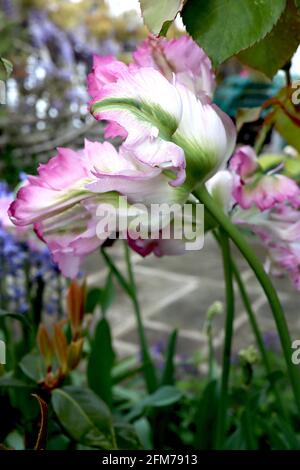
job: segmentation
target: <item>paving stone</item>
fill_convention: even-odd
[[[139,298],[148,338],[151,345],[165,344],[172,328],[179,328],[180,332],[178,347],[180,354],[192,354],[197,350],[205,351],[206,341],[202,331],[207,310],[215,300],[224,301],[223,273],[221,256],[212,237],[207,237],[203,251],[187,253],[183,256],[158,258],[154,256],[143,258],[136,254],[132,256]],[[108,314],[113,330],[113,334],[119,351],[126,355],[134,353],[138,350],[138,342],[135,319],[131,302],[120,287],[116,285],[116,298]],[[277,330],[269,308],[264,299],[262,291],[246,262],[242,258],[237,250],[233,245],[232,254],[245,281],[257,320],[263,333],[271,335]],[[286,316],[293,339],[300,338],[300,319],[299,296],[287,278],[273,279],[274,285],[283,304]],[[236,316],[233,348],[234,352],[255,343],[242,303],[237,295],[236,300]],[[103,286],[108,272],[100,255],[94,254],[86,264],[88,272],[93,273],[88,277],[93,285]],[[214,339],[218,356],[222,349],[224,333],[224,314],[215,318]],[[126,268],[123,257],[123,243],[117,242],[109,251],[122,273],[126,276]],[[253,250],[263,262],[265,255],[259,244],[253,244]]]
[[[206,346],[206,342],[200,338],[199,340],[193,339],[188,340],[179,336],[177,341],[176,354],[180,355],[184,357],[189,357],[200,351],[204,354]],[[170,333],[147,327],[146,332],[147,339],[152,350],[152,351],[159,350],[159,351],[164,350],[167,344]],[[131,344],[138,344],[138,338],[136,330],[133,330],[121,336],[122,341]]]

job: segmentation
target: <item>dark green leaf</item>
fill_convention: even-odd
[[[55,412],[61,424],[72,438],[84,445],[105,449],[115,449],[113,425],[112,427],[112,418],[108,408],[102,400],[89,389],[80,388],[68,386],[61,389],[54,390],[52,394],[52,404]]]
[[[229,450],[247,450],[247,444],[244,437],[242,430],[239,426],[229,437],[225,443],[224,448],[224,449]]]
[[[300,42],[300,16],[292,0],[288,0],[287,8],[271,32],[262,40],[250,48],[240,53],[238,57],[245,64],[264,73],[270,78],[274,76],[278,70],[284,66],[292,57],[294,53],[297,49]]]
[[[8,373],[0,377],[0,387],[4,387],[23,388],[32,388],[32,386],[25,382],[21,380],[14,377],[13,376],[11,372]]]
[[[161,385],[173,385],[174,383],[174,374],[175,370],[174,363],[174,359],[176,351],[177,331],[178,330],[174,330],[171,334],[169,338],[168,345],[166,351],[165,358],[166,356],[163,372],[162,371]]]
[[[114,424],[117,446],[119,450],[135,450],[142,449],[142,445],[138,435],[134,427],[128,423],[120,422],[115,422]]]
[[[217,380],[211,380],[206,386],[203,392],[197,405],[196,415],[195,416],[196,430],[194,442],[195,449],[209,449],[213,448],[215,428],[215,424],[217,417],[217,405],[218,401],[217,390]]]
[[[100,305],[101,303],[102,293],[102,289],[98,288],[93,288],[88,291],[86,302],[86,311],[90,313],[93,313],[96,307]]]
[[[97,325],[94,338],[92,343],[90,356],[89,358],[87,371],[88,383],[91,389],[110,406],[112,405],[112,369],[115,357],[112,345],[112,341],[109,324],[105,318],[102,318]]]
[[[186,26],[187,30],[191,35],[206,52],[211,59],[214,65],[217,66],[228,58],[253,45],[258,41],[262,39],[270,32],[282,13],[286,4],[286,0],[208,0],[189,0],[183,10],[183,21]]]
[[[172,405],[180,400],[182,396],[182,394],[176,387],[172,386],[164,386],[157,389],[153,394],[149,395],[139,402],[130,412],[127,416],[127,420],[131,420],[140,416],[145,408],[152,407],[157,408],[166,407]]]
[[[0,310],[0,319],[13,319],[21,322],[25,328],[30,329],[32,328],[30,322],[26,316],[26,315],[19,314],[8,312],[6,312],[2,310]]]
[[[114,287],[113,280],[112,272],[110,271],[107,278],[105,286],[102,292],[101,302],[101,306],[103,315],[105,315],[107,311],[111,305],[113,301],[115,293]]]

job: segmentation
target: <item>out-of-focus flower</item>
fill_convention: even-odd
[[[300,211],[294,208],[287,203],[281,203],[271,209],[261,212],[256,208],[252,208],[248,210],[242,210],[238,209],[233,216],[234,223],[248,227],[259,237],[267,251],[268,260],[265,268],[277,276],[287,272],[297,290],[300,290]]]
[[[300,193],[298,185],[292,179],[273,170],[267,173],[263,172],[255,152],[250,146],[242,146],[233,156],[230,161],[230,170],[237,176],[234,180],[235,183],[233,191],[233,195],[235,199],[242,208],[247,209],[254,205],[258,207],[261,211],[274,207],[278,203],[286,201],[290,202],[293,206],[298,207],[300,204]]]
[[[30,227],[16,227],[10,220],[7,213],[8,209],[14,198],[13,194],[9,190],[5,183],[0,182],[0,283],[4,289],[0,292],[0,302],[1,308],[5,308],[11,311],[24,314],[30,310],[30,293],[27,287],[30,285],[34,293],[38,288],[43,290],[43,303],[42,308],[45,313],[50,314],[58,315],[61,309],[60,302],[61,289],[63,288],[58,268],[53,262],[46,246],[41,242],[37,238],[33,231]]]
[[[175,80],[189,88],[195,95],[202,96],[205,92],[208,96],[212,97],[216,85],[215,78],[210,60],[203,50],[189,37],[185,35],[177,39],[167,39],[163,37],[158,37],[150,35],[137,49],[133,54],[134,62],[138,67],[151,67],[158,70],[171,82]]]
[[[234,184],[234,175],[230,171],[226,170],[220,170],[211,178],[206,182],[206,187],[212,197],[218,205],[226,213],[230,212],[234,204],[234,200],[232,195]]]

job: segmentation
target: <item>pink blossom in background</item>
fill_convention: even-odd
[[[236,201],[244,209],[248,209],[255,204],[261,211],[274,207],[278,203],[286,201],[290,202],[293,206],[298,207],[300,204],[300,193],[299,188],[295,181],[288,177],[274,172],[264,174],[260,168],[259,161],[253,148],[249,146],[243,146],[238,149],[231,159],[229,167],[232,172],[236,175],[235,184],[233,191],[233,195]]]
[[[151,67],[158,70],[171,82],[175,80],[189,88],[195,95],[201,95],[205,93],[211,98],[216,86],[215,77],[210,60],[206,54],[189,36],[185,35],[177,39],[169,39],[150,35],[137,49],[133,54],[134,64],[140,67]]]
[[[300,211],[296,209],[289,204],[285,202],[279,204],[268,210],[262,212],[253,207],[247,210],[238,209],[233,216],[233,222],[239,225],[245,226],[258,236],[266,250],[267,256],[267,261],[266,266],[273,274],[280,275],[287,273],[291,279],[295,287],[300,291]]]
[[[115,82],[127,69],[127,67],[123,62],[119,61],[113,56],[102,56],[94,55],[92,72],[88,75],[87,79],[88,91],[91,98],[91,102],[100,98],[103,86],[106,84]],[[116,123],[112,122],[109,122],[106,127],[104,133],[104,138],[113,138],[117,137],[126,138],[127,134],[123,128]]]

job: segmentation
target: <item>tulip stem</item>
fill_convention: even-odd
[[[147,391],[151,394],[157,387],[157,381],[155,369],[149,350],[147,339],[145,334],[140,306],[138,301],[137,292],[130,256],[129,247],[125,241],[125,258],[129,280],[127,281],[125,278],[117,268],[112,260],[106,252],[102,248],[102,254],[107,264],[116,278],[131,300],[133,305],[137,323],[137,326],[140,344],[143,362],[143,368]]]
[[[220,395],[220,399],[218,403],[218,408],[216,434],[216,449],[222,449],[226,431],[226,422],[228,403],[228,388],[230,372],[231,358],[231,352],[233,333],[234,311],[234,296],[231,259],[229,238],[226,232],[221,227],[220,232],[220,241],[222,253],[225,283],[226,303],[226,311],[225,334],[222,361],[222,371]]]
[[[231,262],[233,275],[239,290],[241,298],[243,302],[246,312],[248,315],[249,321],[253,331],[257,344],[259,350],[268,376],[271,376],[272,372],[272,368],[264,343],[258,324],[256,320],[255,316],[247,291],[245,287],[244,282],[240,274],[236,264],[231,255]],[[276,384],[274,384],[274,388],[273,392],[278,405],[278,409],[281,411],[284,416],[286,416],[285,408],[282,402],[281,397]],[[221,241],[217,233],[214,231],[213,233],[216,240],[221,247]]]
[[[263,289],[269,302],[277,328],[280,339],[293,392],[298,411],[300,415],[300,386],[299,373],[297,367],[292,364],[291,359],[291,340],[288,328],[282,307],[277,294],[269,277],[266,273],[260,261],[253,252],[247,242],[238,229],[234,226],[230,220],[216,204],[204,186],[195,191],[195,195],[204,205],[209,214],[219,223],[222,228],[228,235],[238,248],[252,269]]]

